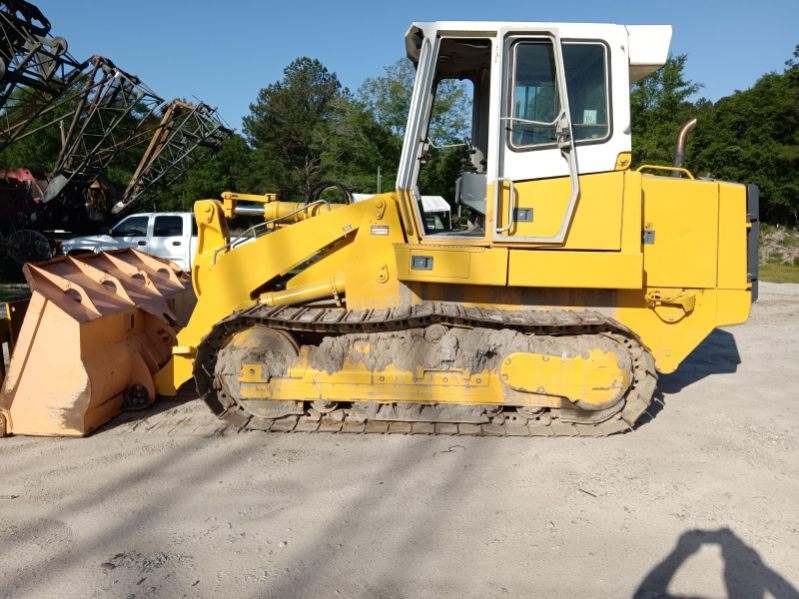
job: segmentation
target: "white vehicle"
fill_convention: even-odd
[[[102,235],[76,237],[62,242],[62,254],[73,254],[102,251],[125,248],[131,248],[173,261],[184,270],[190,270],[196,247],[196,226],[191,212],[179,212],[169,213],[159,212],[157,213],[139,213],[128,216],[111,228],[108,234]]]

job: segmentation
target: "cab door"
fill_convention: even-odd
[[[545,245],[560,249],[593,250],[620,250],[624,173],[615,170],[616,144],[607,144],[612,135],[609,45],[605,41],[564,38],[558,29],[536,32],[508,32],[504,39],[504,60],[498,175],[494,200],[495,212],[494,241]]]
[[[120,248],[131,248],[147,252],[148,250],[148,232],[150,217],[147,215],[134,215],[124,219],[112,228],[109,235],[114,238]]]

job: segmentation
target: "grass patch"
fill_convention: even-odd
[[[759,280],[763,281],[779,283],[799,283],[799,266],[783,264],[767,263],[761,263],[759,267]]]
[[[763,223],[760,231],[759,266],[759,280],[764,281],[782,283],[799,283],[799,230],[794,228]]]

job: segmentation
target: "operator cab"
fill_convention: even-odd
[[[435,22],[413,24],[405,37],[407,53],[417,69],[396,188],[407,212],[414,217],[413,233],[421,241],[432,236],[439,243],[521,242],[564,246],[580,196],[582,175],[607,173],[628,167],[631,147],[629,84],[665,64],[671,35],[671,27],[560,23]],[[452,228],[444,232],[428,225],[421,196],[442,195],[452,206]],[[617,235],[609,233],[596,249],[615,249]],[[608,200],[608,210],[615,210],[616,200]],[[590,215],[602,207],[596,206],[583,212]],[[453,115],[466,122],[446,121]]]

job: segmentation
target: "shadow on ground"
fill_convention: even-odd
[[[673,595],[668,592],[669,585],[683,564],[704,545],[719,545],[724,564],[723,575],[727,596],[731,599],[757,599],[767,597],[778,599],[799,599],[799,591],[786,579],[765,564],[756,550],[746,544],[729,527],[716,530],[691,529],[683,533],[670,553],[647,574],[640,584],[634,595],[634,599],[670,599],[679,597],[685,599],[686,595]],[[701,588],[698,592],[687,597],[703,597]]]
[[[195,399],[187,394],[186,396],[168,397],[160,397],[150,406],[144,409],[138,410],[127,410],[123,411],[91,434],[97,434],[127,424],[138,421],[143,421],[148,418],[156,416],[162,413],[180,406],[185,403]]]
[[[93,432],[92,436],[120,428],[135,430],[140,427],[147,429],[158,426],[162,420],[168,424],[179,425],[183,419],[179,416],[171,417],[165,413],[179,408],[184,405],[195,400],[197,396],[193,383],[182,386],[174,397],[158,397],[154,403],[146,408],[138,410],[124,410]],[[195,407],[201,409],[207,409],[204,404]],[[163,418],[158,417],[163,414]]]
[[[659,375],[658,384],[653,403],[648,407],[646,412],[636,424],[636,428],[646,425],[654,419],[665,406],[665,395],[677,394],[686,387],[714,374],[728,374],[735,373],[741,361],[737,345],[734,336],[726,330],[716,329],[698,346],[693,350],[674,373]]]
[[[716,329],[696,348],[689,355],[674,373],[660,376],[659,381],[659,388],[665,393],[670,394],[677,393],[686,387],[708,376],[715,374],[727,374],[736,372],[741,360],[737,345],[734,336],[728,331]]]

